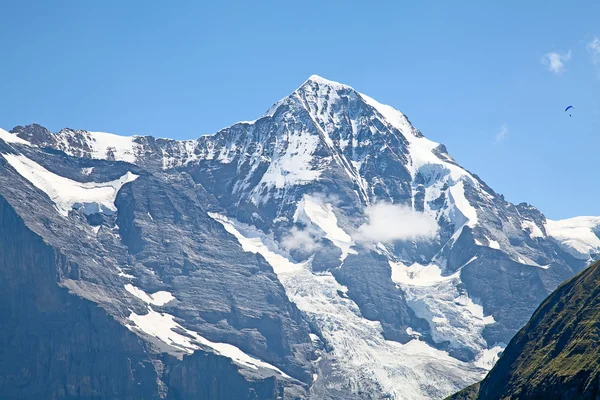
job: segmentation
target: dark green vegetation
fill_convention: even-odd
[[[543,302],[527,324],[511,341],[497,364],[480,384],[473,385],[450,397],[451,400],[526,399],[597,399],[599,395],[600,367],[600,262],[596,262],[580,273],[560,286]]]

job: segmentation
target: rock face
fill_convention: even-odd
[[[600,352],[597,345],[600,332],[598,309],[600,305],[600,263],[597,262],[560,286],[539,307],[525,327],[512,339],[496,365],[481,383],[474,385],[451,397],[452,399],[597,399],[600,393],[599,381],[600,375]]]
[[[255,121],[240,123],[196,140],[180,141],[66,129],[53,133],[38,125],[19,126],[8,132],[0,130],[0,203],[2,207],[0,260],[1,314],[10,323],[0,329],[4,355],[0,362],[0,391],[22,398],[212,398],[216,399],[325,398],[441,398],[481,379],[542,300],[563,281],[581,270],[600,251],[599,218],[585,217],[552,222],[530,204],[510,204],[475,175],[459,166],[444,146],[426,139],[400,112],[346,86],[314,76]],[[43,346],[45,358],[35,356]]]

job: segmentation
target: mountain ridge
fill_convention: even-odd
[[[144,353],[152,360],[166,352],[186,362],[201,352],[232,360],[243,376],[276,380],[275,390],[320,398],[347,397],[440,398],[479,380],[538,305],[556,286],[579,270],[600,251],[599,218],[548,221],[534,206],[509,203],[475,175],[459,166],[443,146],[424,137],[402,113],[346,86],[313,75],[291,94],[275,103],[260,119],[232,125],[213,134],[184,142],[147,136],[117,137],[102,133],[65,129],[54,134],[38,125],[16,127],[9,132],[0,131],[0,166],[6,179],[0,195],[30,223],[32,228],[77,265],[77,273],[57,279],[58,285],[105,308],[126,329],[152,345]],[[155,369],[163,383],[155,388],[158,398],[169,385],[169,368]],[[138,177],[119,187],[106,184],[128,174]],[[112,190],[97,198],[98,184]],[[68,247],[57,232],[63,231],[72,240]],[[67,197],[56,187],[59,183],[74,195]],[[97,257],[112,251],[118,256],[111,260]],[[157,320],[169,329],[156,329]],[[34,221],[46,220],[51,229]]]

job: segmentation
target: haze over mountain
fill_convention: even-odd
[[[0,335],[0,391],[15,398],[77,398],[112,397],[126,399],[249,398],[386,398],[409,399],[442,398],[483,378],[500,353],[549,293],[580,270],[600,252],[599,217],[582,217],[552,222],[531,204],[511,204],[476,175],[461,167],[442,145],[428,140],[402,113],[342,84],[313,75],[291,95],[277,102],[258,120],[241,122],[198,140],[179,141],[146,136],[126,137],[69,128],[53,133],[36,124],[0,132],[0,316],[4,322]]]

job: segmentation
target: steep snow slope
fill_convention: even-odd
[[[114,204],[117,194],[124,184],[134,181],[138,176],[129,172],[116,180],[104,183],[88,182],[79,182],[54,174],[35,162],[22,155],[0,154],[17,172],[39,189],[48,195],[56,205],[59,212],[66,217],[70,210],[75,207],[83,209],[85,214],[116,212]]]
[[[564,250],[568,252],[576,258],[588,261],[592,255],[600,253],[600,239],[595,232],[600,232],[600,217],[576,217],[573,218],[555,221],[551,220],[546,221],[545,229],[549,236],[556,240]]]

